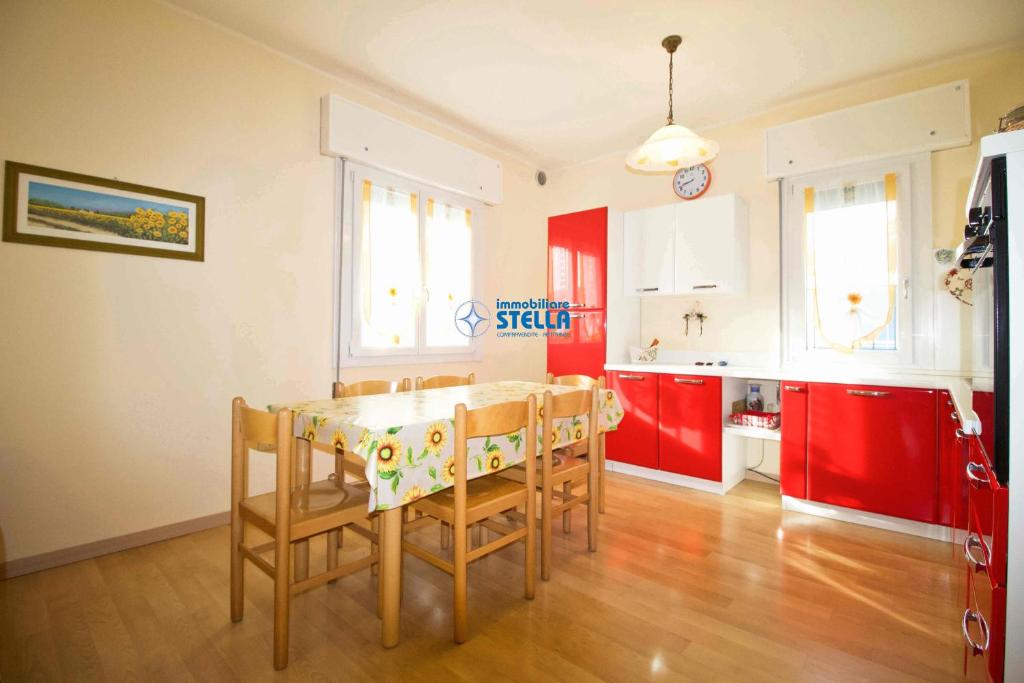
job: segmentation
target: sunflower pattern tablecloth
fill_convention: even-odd
[[[454,485],[454,412],[456,404],[465,403],[468,410],[536,395],[540,412],[544,391],[549,390],[554,394],[574,391],[575,387],[518,381],[504,381],[448,388],[272,405],[271,411],[287,408],[294,412],[295,436],[356,453],[366,460],[366,477],[371,486],[370,509],[383,510],[406,504]],[[470,479],[510,467],[524,461],[524,429],[516,433],[469,440],[467,471]],[[555,449],[584,437],[589,430],[588,417],[579,418],[556,419],[550,438]],[[599,396],[599,432],[615,430],[623,417],[621,404],[613,391],[604,389]]]

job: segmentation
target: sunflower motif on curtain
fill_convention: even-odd
[[[812,310],[818,339],[834,349],[848,352],[872,341],[890,325],[896,310],[898,227],[896,173],[889,173],[881,180],[847,184],[829,189],[805,188],[804,204],[807,242],[809,301]]]

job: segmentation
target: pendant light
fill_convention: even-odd
[[[626,159],[627,166],[634,170],[646,172],[670,172],[708,162],[717,156],[720,146],[714,141],[700,137],[688,128],[674,123],[673,118],[673,55],[683,40],[677,35],[671,35],[662,40],[662,45],[669,54],[669,75],[668,100],[669,104],[667,124],[654,132],[643,144],[628,155]]]

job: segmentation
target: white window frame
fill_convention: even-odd
[[[410,349],[391,349],[362,347],[358,344],[360,320],[356,313],[358,267],[355,260],[360,246],[358,227],[361,223],[361,189],[364,179],[379,185],[386,185],[417,194],[421,273],[425,272],[424,238],[427,198],[472,210],[471,279],[471,298],[479,299],[480,293],[484,216],[484,205],[467,197],[455,194],[409,179],[348,161],[338,159],[337,164],[337,203],[339,210],[337,256],[335,359],[338,367],[356,367],[429,363],[453,363],[479,361],[481,356],[480,340],[472,337],[466,347],[425,347],[425,288],[417,297],[416,315],[418,319],[416,345]]]
[[[782,343],[784,364],[792,366],[839,365],[853,368],[886,367],[891,369],[906,368],[930,368],[934,366],[933,301],[930,281],[933,236],[931,221],[931,163],[929,154],[925,153],[809,173],[782,180]],[[897,347],[895,351],[856,349],[848,353],[827,349],[809,349],[806,293],[807,263],[803,188],[875,179],[889,172],[897,173],[898,249],[898,274],[896,311]]]

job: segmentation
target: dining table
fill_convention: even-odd
[[[549,438],[554,448],[564,447],[588,434],[588,416],[554,419],[550,435],[540,434],[541,414],[544,392],[556,394],[580,390],[576,387],[525,381],[499,381],[461,386],[332,399],[273,404],[267,407],[272,411],[288,409],[293,413],[298,483],[308,483],[311,470],[310,456],[312,443],[340,452],[354,453],[365,461],[365,474],[370,490],[368,513],[379,514],[380,586],[382,593],[382,646],[394,647],[399,641],[403,506],[454,485],[454,417],[456,405],[463,404],[470,410],[504,402],[527,400],[530,395],[536,396],[538,407],[538,441]],[[470,439],[467,444],[467,472],[470,480],[521,464],[526,457],[525,428],[518,432]],[[599,389],[598,430],[600,434],[616,429],[624,414],[615,391]],[[296,545],[296,579],[308,572],[308,544]]]

